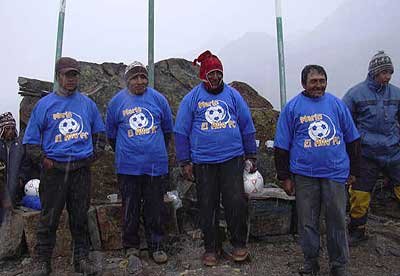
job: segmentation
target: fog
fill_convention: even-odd
[[[155,0],[155,61],[175,57],[192,60],[204,50],[209,49],[220,57],[224,65],[225,81],[241,80],[247,82],[254,87],[279,110],[279,86],[276,45],[275,0],[253,0],[246,1],[234,0],[184,0],[171,0],[167,1]],[[326,67],[328,74],[328,88],[340,97],[348,87],[365,78],[369,59],[377,50],[384,49],[392,57],[396,70],[400,57],[399,39],[395,34],[394,12],[400,8],[400,0],[332,0],[328,1],[310,0],[282,0],[287,77],[288,99],[300,91],[300,69],[307,63],[319,63]],[[126,64],[136,59],[147,64],[147,31],[148,1],[108,0],[67,0],[64,32],[63,55],[90,62],[122,62]],[[49,81],[53,79],[59,0],[0,0],[0,33],[3,39],[0,45],[2,86],[0,112],[10,111],[17,116],[20,100],[18,94],[17,77],[21,76]],[[399,83],[396,73],[393,79],[394,83]]]

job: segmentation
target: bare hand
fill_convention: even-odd
[[[293,196],[294,194],[294,186],[295,186],[293,181],[289,178],[285,180],[284,180],[282,184],[282,187],[286,193],[290,196]]]
[[[347,184],[350,186],[353,185],[356,181],[356,177],[352,175],[351,174],[347,180]]]
[[[257,170],[257,160],[253,158],[248,158],[247,161],[248,159],[251,163],[251,166],[249,172],[250,173],[255,173]]]
[[[48,157],[44,157],[43,162],[43,167],[47,170],[52,169],[54,166],[54,164],[52,160],[47,158]]]
[[[193,170],[193,165],[190,163],[191,164],[187,164],[182,167],[182,175],[185,180],[194,181]]]

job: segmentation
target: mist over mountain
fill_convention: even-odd
[[[341,6],[312,31],[299,38],[293,40],[285,38],[285,55],[287,94],[288,100],[301,91],[300,74],[302,68],[307,64],[319,64],[325,67],[328,75],[328,90],[340,98],[353,85],[365,79],[369,61],[378,50],[384,50],[393,60],[395,71],[391,82],[400,85],[400,78],[396,71],[400,67],[400,37],[397,33],[399,25],[397,20],[400,7],[400,0],[353,0],[344,2]],[[249,83],[271,102],[279,110],[279,84],[277,46],[276,38],[263,33],[247,33],[240,38],[229,43],[218,52],[223,62],[225,69],[224,75],[227,80],[240,80]]]

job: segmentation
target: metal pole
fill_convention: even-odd
[[[286,87],[285,72],[284,51],[283,38],[282,17],[281,0],[275,0],[276,14],[277,37],[278,50],[279,68],[280,90],[280,97],[281,109],[284,109],[283,108],[286,103]]]
[[[149,0],[149,4],[148,29],[148,56],[149,76],[149,85],[150,87],[154,87],[154,0]]]
[[[62,53],[63,36],[64,26],[65,11],[66,5],[66,0],[61,0],[60,3],[59,16],[58,21],[57,40],[56,49],[55,62],[61,57]],[[54,75],[54,79],[53,88],[54,92],[56,90],[58,85],[57,82],[57,77],[55,73]]]

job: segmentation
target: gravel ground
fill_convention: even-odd
[[[171,237],[167,245],[167,251],[170,258],[168,263],[163,265],[157,265],[147,256],[147,252],[142,250],[140,260],[136,259],[128,260],[124,258],[122,250],[106,252],[92,252],[91,257],[103,271],[102,275],[108,276],[115,275],[160,276],[224,276],[247,275],[261,276],[270,275],[282,276],[297,275],[297,269],[302,263],[303,259],[297,240],[297,236],[283,236],[271,237],[267,240],[257,240],[251,239],[248,246],[251,253],[249,260],[242,264],[235,263],[225,258],[220,259],[218,266],[211,268],[204,267],[200,261],[200,257],[203,252],[201,239],[199,239],[199,232],[193,231],[187,234]],[[369,240],[356,247],[350,248],[350,257],[349,270],[352,276],[367,276],[371,275],[388,276],[400,276],[400,204],[392,203],[374,206],[374,214],[370,216],[368,222]],[[18,258],[0,261],[0,276],[7,275],[29,275],[32,267],[32,260],[28,255],[23,255]],[[53,275],[81,275],[72,272],[71,258],[61,257],[53,260]],[[321,275],[328,275],[328,260],[326,248],[326,243],[322,238],[320,259],[321,269]]]
[[[218,266],[214,268],[207,268],[202,265],[199,258],[202,253],[202,240],[194,240],[186,234],[175,238],[168,248],[170,260],[166,265],[157,265],[149,259],[145,251],[141,254],[142,266],[134,268],[135,273],[129,274],[126,267],[128,263],[121,251],[104,252],[100,253],[96,252],[92,254],[102,268],[104,275],[173,276],[214,276],[249,275],[259,276],[270,275],[282,276],[291,275],[298,275],[296,271],[302,262],[302,255],[296,240],[291,236],[283,236],[267,241],[250,241],[249,246],[252,258],[243,264],[237,264],[224,258],[220,259]],[[391,234],[393,229],[397,229],[393,236],[398,235],[400,242],[400,228],[395,224],[388,225],[376,223],[370,226],[371,236],[368,241],[355,248],[351,248],[351,257],[349,269],[353,276],[377,275],[400,276],[400,258],[392,253],[384,251],[389,247],[399,249],[400,245],[381,235],[386,228]],[[27,255],[17,259],[0,262],[0,275],[28,275],[33,262]],[[56,258],[53,263],[53,275],[79,275],[72,272],[72,267],[70,263],[70,258]],[[324,242],[321,251],[321,275],[328,275],[327,254]],[[373,232],[376,227],[380,228],[378,232]],[[387,245],[383,245],[386,241]]]

